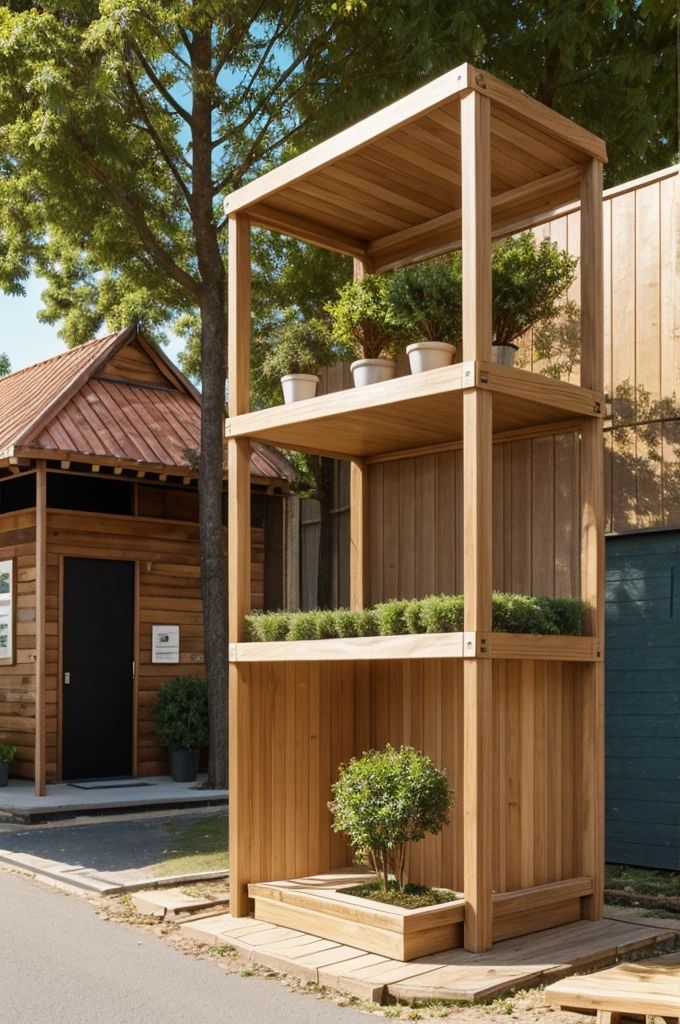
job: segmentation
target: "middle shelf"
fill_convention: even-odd
[[[229,657],[232,663],[272,662],[331,661],[468,658],[526,659],[587,662],[600,660],[602,656],[602,642],[597,638],[586,636],[538,635],[494,632],[453,632],[448,633],[416,634],[319,640],[289,640],[274,642],[246,642],[230,644]]]
[[[357,389],[349,389],[323,396],[240,415],[227,421],[226,436],[252,438],[278,447],[315,453],[341,459],[362,458],[458,441],[462,438],[463,396],[466,389],[479,388],[493,392],[493,431],[497,434],[604,415],[604,397],[594,391],[537,374],[492,363],[470,361],[439,369],[407,376]]]

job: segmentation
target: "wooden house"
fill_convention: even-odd
[[[231,194],[224,205],[230,221],[229,448],[230,497],[231,915],[244,916],[270,881],[302,878],[346,866],[351,858],[342,837],[331,833],[327,800],[340,763],[370,747],[410,742],[447,767],[457,798],[453,824],[412,853],[411,878],[465,893],[460,940],[472,952],[487,949],[493,941],[577,920],[601,918],[603,910],[604,838],[604,578],[602,165],[607,155],[602,140],[482,71],[466,64]],[[463,362],[445,368],[262,411],[250,410],[250,224],[281,232],[353,256],[356,274],[383,271],[463,248]],[[355,609],[381,599],[401,544],[401,496],[384,485],[421,456],[441,466],[447,516],[434,525],[433,489],[410,513],[427,524],[400,552],[404,574],[417,558],[435,573],[459,560],[465,602],[464,633],[252,644],[244,641],[244,617],[250,609],[248,470],[251,446],[256,442],[312,452],[350,462],[350,601]],[[580,198],[581,341],[579,382],[565,382],[491,362],[491,243],[553,208]],[[495,486],[494,467],[508,445],[525,444],[531,452],[529,479],[541,479],[541,452],[565,434],[578,449],[577,480],[570,483],[571,504],[558,510],[570,523],[559,552],[551,542],[552,520],[538,517],[524,563],[533,553],[566,594],[576,584],[587,606],[582,637],[535,637],[491,632],[492,584],[497,557],[514,565],[515,553],[504,543],[515,509],[504,487]],[[309,915],[279,888],[268,901],[265,919],[314,932]],[[454,577],[437,587],[454,590]]]
[[[200,441],[200,393],[155,346],[131,328],[65,352],[0,380],[0,741],[16,745],[18,752],[11,774],[35,779],[37,793],[44,793],[46,782],[74,779],[167,774],[166,753],[154,736],[153,711],[157,687],[176,674],[203,673],[204,654],[199,559],[196,455]],[[260,444],[253,448],[248,468],[252,521],[251,581],[256,606],[278,606],[281,601],[282,496],[290,475],[286,461]]]

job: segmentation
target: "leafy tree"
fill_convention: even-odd
[[[6,353],[2,352],[0,355],[0,377],[7,375],[11,373],[11,363],[9,358]]]
[[[143,0],[132,6],[121,0],[48,0],[37,8],[22,0],[11,0],[0,9],[0,288],[18,295],[32,270],[48,280],[41,320],[62,323],[61,334],[70,346],[88,340],[105,321],[111,330],[135,320],[162,342],[166,325],[176,323],[183,336],[199,337],[203,404],[200,462],[201,563],[211,726],[210,785],[226,785],[227,652],[225,560],[221,524],[225,381],[226,287],[226,245],[221,205],[223,197],[258,171],[290,154],[292,145],[306,146],[414,84],[457,23],[443,0],[410,0],[396,7],[387,0],[228,0]],[[263,276],[277,259],[276,250],[261,262]]]
[[[426,834],[437,835],[450,820],[450,811],[453,801],[453,791],[449,789],[446,771],[438,768],[428,756],[406,745],[397,750],[388,744],[383,750],[372,751],[341,766],[338,781],[332,786],[333,800],[328,806],[334,817],[333,830],[346,833],[355,852],[376,874],[383,890],[387,890],[391,873],[399,889],[403,889],[406,879],[405,867],[408,844],[422,840]]]

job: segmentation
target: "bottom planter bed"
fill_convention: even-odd
[[[347,870],[309,878],[250,884],[248,888],[249,896],[255,900],[255,919],[308,932],[321,937],[394,959],[405,961],[463,945],[464,899],[418,909],[406,909],[351,895],[343,890],[374,878],[370,873]]]

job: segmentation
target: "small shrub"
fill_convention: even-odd
[[[403,635],[409,633],[408,625],[405,617],[405,613],[409,602],[405,600],[393,600],[376,605],[374,610],[377,616],[379,625],[380,635],[390,636]]]
[[[427,632],[427,628],[423,619],[423,600],[417,599],[409,601],[404,612],[404,616],[407,626],[407,632],[413,634],[421,634]]]
[[[269,350],[262,365],[262,373],[268,377],[279,378],[288,374],[313,374],[321,367],[331,365],[341,359],[341,353],[333,346],[330,326],[327,321],[316,319],[305,321],[289,319],[279,324],[273,331],[268,343]]]
[[[163,744],[171,749],[182,750],[193,750],[205,747],[208,743],[208,705],[206,680],[196,676],[186,676],[176,677],[162,685],[159,690],[155,712],[155,733]]]
[[[10,763],[14,761],[16,757],[17,749],[14,745],[4,743],[0,743],[0,763]]]
[[[292,641],[303,640],[313,640],[320,639],[319,630],[319,613],[316,611],[305,611],[292,614],[290,618],[290,624],[287,639]]]
[[[361,636],[361,621],[364,612],[346,609],[338,609],[335,614],[337,632],[339,637],[346,638]]]
[[[495,593],[492,599],[492,629],[496,631],[529,634],[553,634],[557,632],[553,618],[546,613],[545,600],[524,595]]]
[[[372,751],[341,766],[338,780],[332,787],[333,800],[328,805],[334,818],[333,829],[346,834],[357,856],[375,872],[383,890],[387,891],[391,874],[400,890],[404,888],[406,851],[409,843],[422,840],[426,834],[437,835],[450,820],[453,793],[449,788],[446,772],[436,767],[430,758],[410,747],[402,746],[398,751],[388,744],[384,750]]]
[[[561,635],[582,635],[584,606],[583,602],[575,598],[563,597],[564,598],[537,599],[545,604],[545,614],[551,618],[555,626],[555,632]]]
[[[421,619],[427,633],[462,632],[464,627],[464,598],[460,595],[433,595],[422,600],[421,605]]]
[[[459,344],[462,338],[462,268],[450,258],[442,258],[428,261],[395,271],[388,277],[390,298],[393,304],[398,321],[414,341],[425,340]]]
[[[380,624],[377,614],[373,608],[368,608],[360,611],[359,632],[359,636],[376,636],[380,635]]]
[[[398,358],[405,350],[406,336],[399,322],[389,296],[389,286],[385,275],[367,275],[362,279],[349,282],[339,289],[337,299],[327,305],[326,309],[333,321],[332,332],[333,341],[345,350],[363,358]]]
[[[337,619],[335,612],[330,610],[322,610],[317,612],[317,631],[319,639],[335,639],[339,637],[339,633]]]
[[[246,639],[255,642],[273,642],[287,640],[291,622],[291,614],[281,611],[276,611],[264,614],[257,612],[246,616]]]

